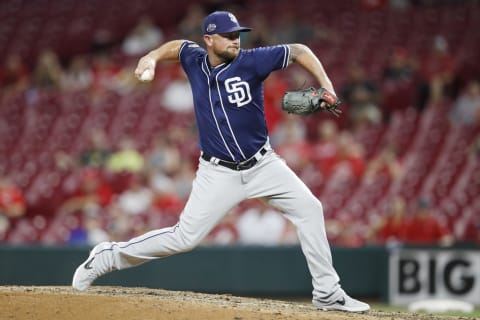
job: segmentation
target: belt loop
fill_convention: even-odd
[[[267,135],[267,140],[264,146],[264,147],[267,151],[272,150],[271,144],[270,143],[269,138]]]
[[[271,147],[269,142],[269,138],[267,136],[267,140],[263,147],[252,157],[255,158],[259,162],[266,153],[266,151],[271,150]],[[264,150],[265,150],[265,152],[261,152]]]
[[[217,158],[212,156],[210,159],[210,163],[212,163],[214,165],[218,165],[220,160],[220,159]]]

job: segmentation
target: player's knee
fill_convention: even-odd
[[[303,199],[305,200],[301,202],[304,204],[303,212],[308,216],[323,218],[323,208],[322,203],[316,198],[312,197],[308,199]]]
[[[185,241],[182,246],[180,251],[183,252],[187,252],[193,250],[198,244],[198,243],[191,241]]]
[[[179,247],[179,251],[182,252],[187,252],[192,250],[196,247],[197,247],[201,240],[199,236],[183,232],[182,231],[180,239],[181,237],[181,239]]]
[[[322,212],[323,214],[323,208],[322,204],[318,198],[316,198],[313,194],[311,195],[305,195],[305,196],[301,201],[301,203],[305,205],[305,207],[311,208],[312,211],[317,212]]]

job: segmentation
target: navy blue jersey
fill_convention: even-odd
[[[181,46],[179,53],[179,58],[191,84],[196,118],[199,132],[199,146],[201,150],[210,155],[228,161],[242,161],[250,158],[266,143],[268,135],[264,109],[263,82],[272,71],[287,67],[290,53],[288,45],[283,45],[258,48],[247,50],[241,49],[237,57],[229,63],[225,63],[212,68],[209,63],[206,50],[189,41],[185,41]]]

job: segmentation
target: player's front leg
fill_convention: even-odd
[[[302,250],[306,258],[309,269],[312,276],[313,292],[313,302],[316,307],[331,310],[339,310],[355,312],[362,312],[368,310],[369,306],[348,296],[343,290],[340,285],[339,277],[333,266],[331,252],[326,233],[322,205],[298,176],[275,153],[267,155],[261,164],[262,168],[254,177],[249,185],[249,197],[267,197],[270,204],[275,207],[280,209],[296,227]]]

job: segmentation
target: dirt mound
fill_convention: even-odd
[[[429,316],[422,316],[403,313],[390,313],[375,311],[371,311],[365,314],[348,314],[340,312],[325,312],[317,310],[309,303],[238,297],[229,295],[217,295],[178,291],[170,291],[154,289],[140,288],[106,287],[93,287],[84,293],[75,292],[70,287],[36,287],[0,286],[0,319],[45,320],[59,319],[67,320],[103,319],[128,320],[158,320],[162,319],[175,320],[179,319],[192,320],[198,319],[205,320],[229,319],[233,320],[250,319],[274,320],[291,319],[318,319],[341,320],[352,319],[356,320],[385,319],[420,319],[429,320],[442,318]],[[455,319],[446,317],[444,319]]]

